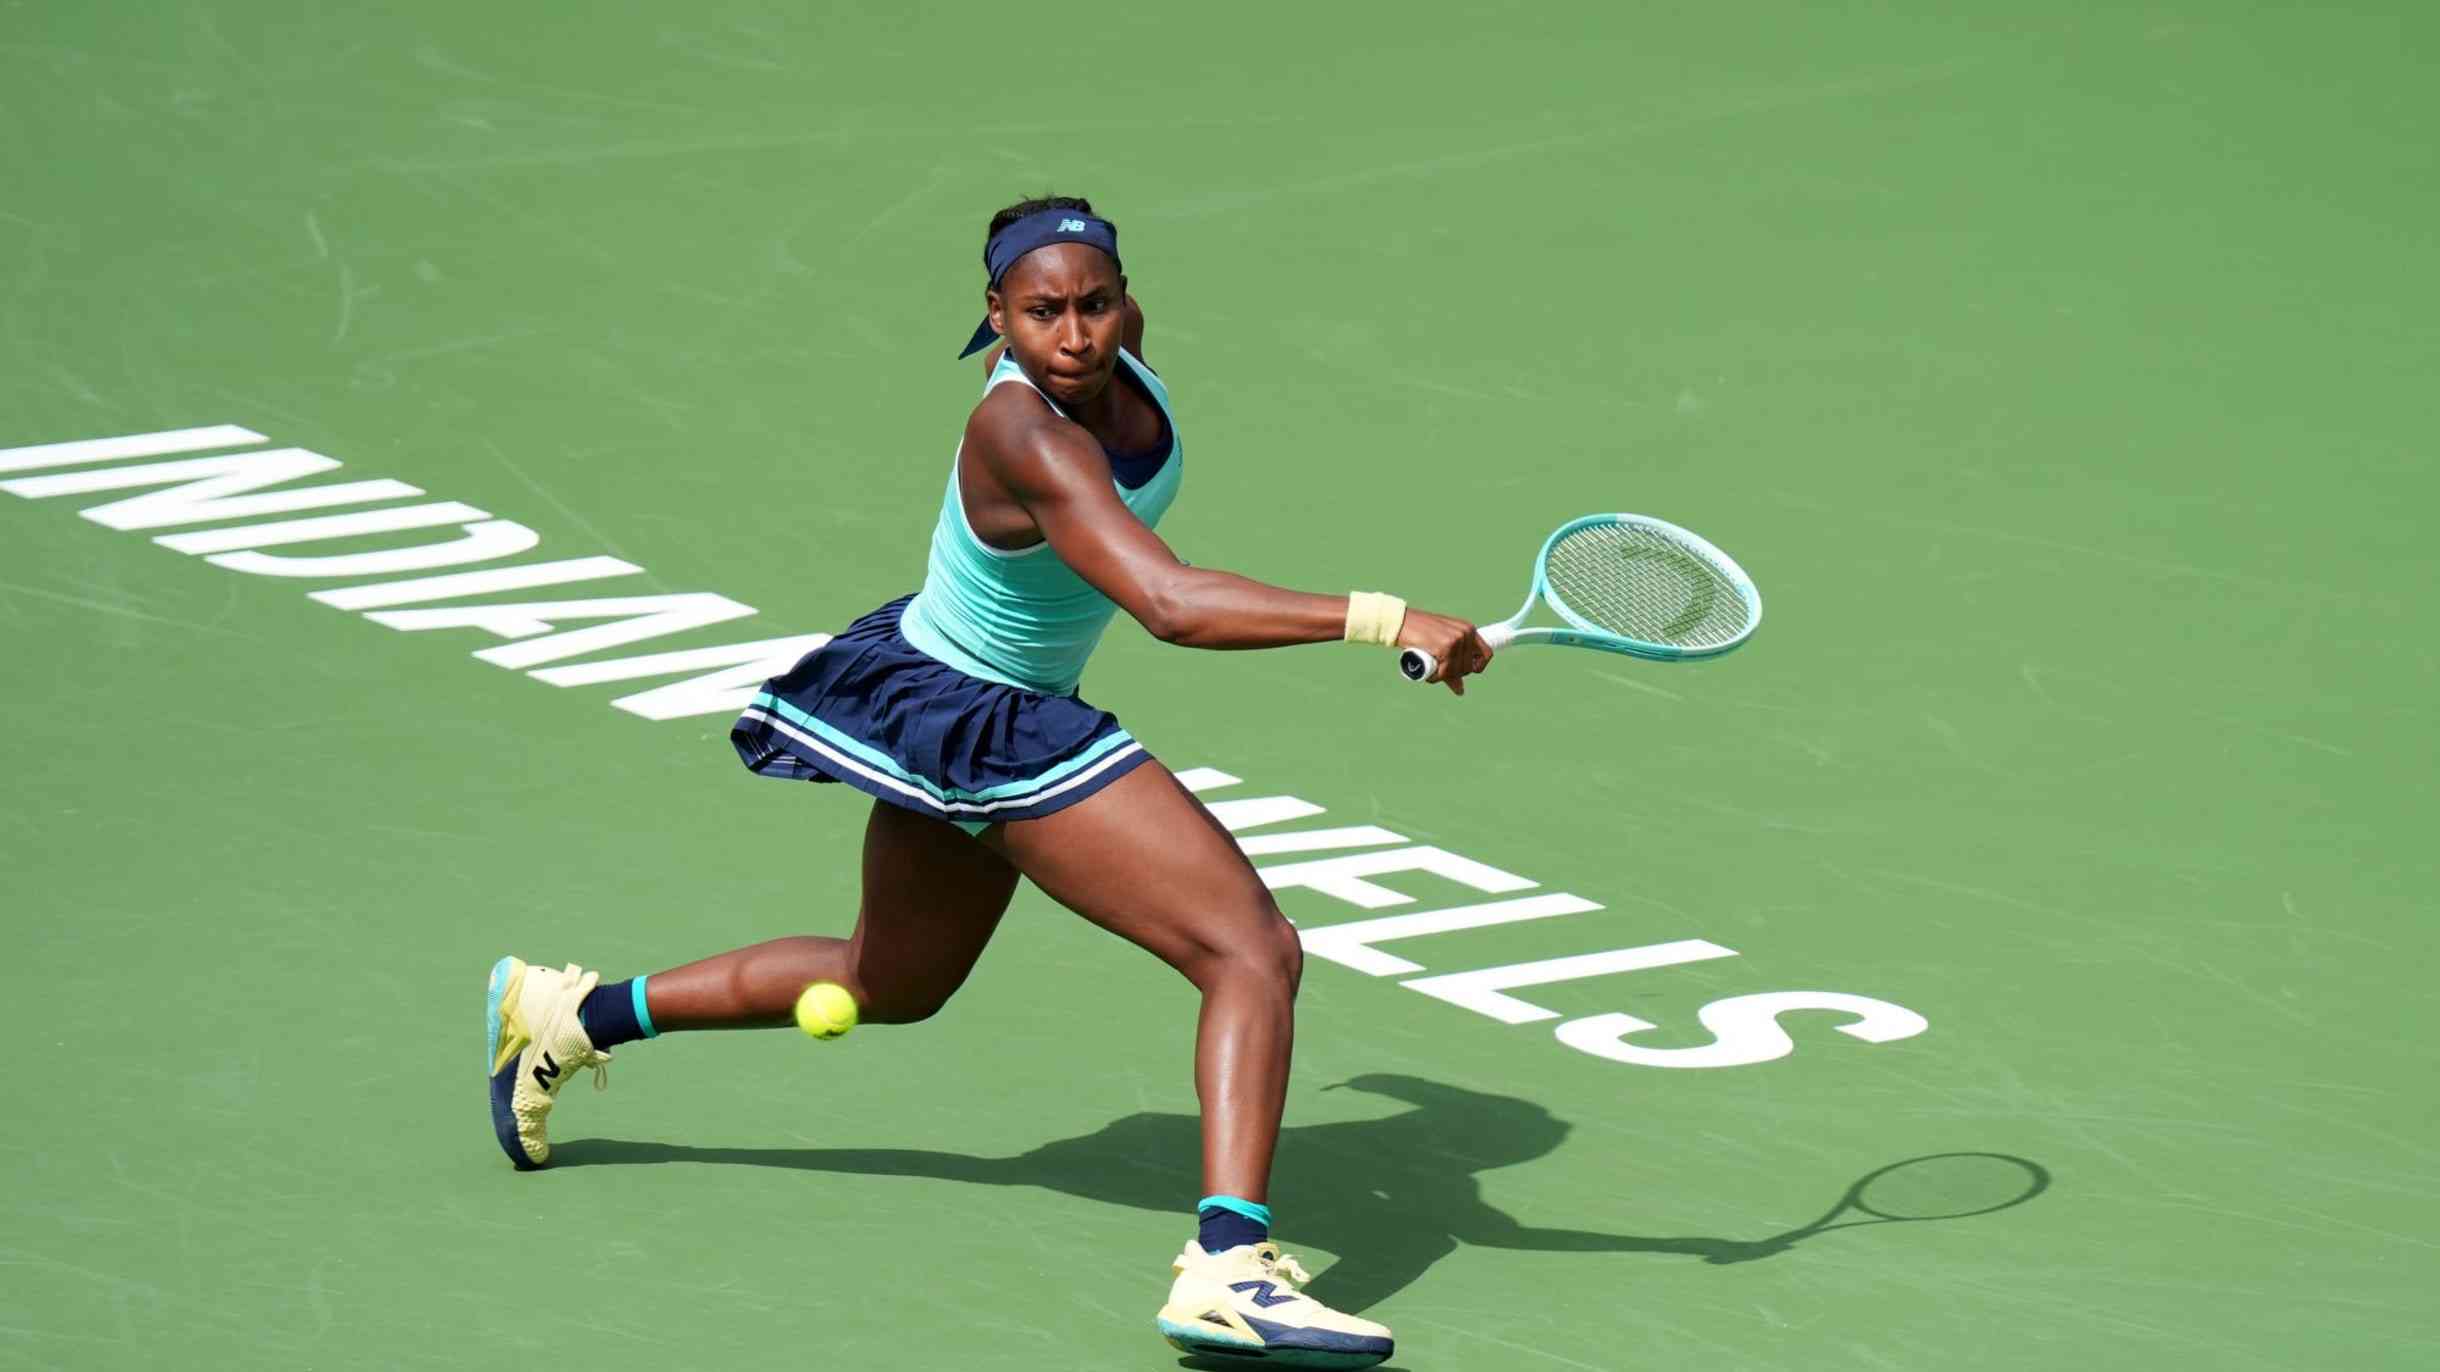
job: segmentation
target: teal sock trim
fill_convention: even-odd
[[[658,1035],[650,1017],[647,1004],[646,989],[647,976],[636,976],[631,983],[631,995],[633,1011],[639,1027],[647,1040]]]
[[[1271,1212],[1267,1206],[1232,1196],[1215,1195],[1202,1198],[1196,1205],[1197,1211],[1211,1207],[1226,1209],[1262,1225],[1267,1230],[1271,1224]]]

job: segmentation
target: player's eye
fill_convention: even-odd
[[[1047,305],[1038,304],[1028,307],[1027,313],[1036,320],[1047,321],[1056,317],[1056,310]]]

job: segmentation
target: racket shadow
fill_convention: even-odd
[[[1935,1159],[1973,1159],[2020,1184],[1999,1203],[1974,1195],[1973,1214],[1988,1214],[2031,1200],[2049,1186],[2048,1172],[2030,1161],[1997,1154],[1941,1154],[1891,1163],[1859,1178],[1823,1218],[1798,1228],[1755,1238],[1621,1234],[1528,1224],[1486,1202],[1477,1174],[1542,1159],[1564,1144],[1573,1127],[1534,1102],[1401,1074],[1367,1074],[1327,1089],[1351,1089],[1403,1103],[1408,1109],[1376,1119],[1289,1126],[1282,1134],[1272,1205],[1287,1220],[1283,1237],[1292,1250],[1301,1243],[1343,1256],[1310,1288],[1316,1299],[1359,1312],[1397,1293],[1462,1245],[1539,1252],[1664,1254],[1724,1265],[1767,1259],[1823,1232],[1855,1225],[1953,1216],[1853,1213],[1859,1194],[1902,1191],[1910,1204],[1927,1191],[1940,1204],[1951,1176],[1928,1188],[1895,1186]],[[1146,1112],[1119,1118],[1089,1134],[1047,1142],[1023,1154],[999,1158],[925,1149],[733,1148],[605,1139],[566,1141],[554,1150],[555,1167],[675,1164],[758,1166],[849,1175],[1037,1188],[1107,1204],[1180,1215],[1198,1192],[1199,1122],[1194,1115]]]

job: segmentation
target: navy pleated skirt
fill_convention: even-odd
[[[1075,697],[1045,695],[970,676],[915,649],[898,630],[909,596],[895,600],[864,616],[763,688],[732,728],[731,739],[747,769],[775,778],[845,783],[891,804],[956,823],[973,833],[994,822],[1039,818],[1084,800],[1151,758],[1113,716]]]

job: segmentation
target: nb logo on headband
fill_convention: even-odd
[[[1079,219],[1067,218],[1060,221],[1057,231],[1062,232],[1082,232],[1086,230],[1087,226],[1085,222]]]

